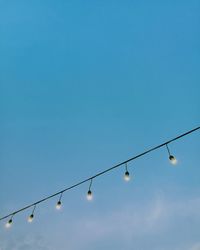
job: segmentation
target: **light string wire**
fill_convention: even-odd
[[[58,202],[62,202],[61,201],[63,195],[63,192],[61,192],[60,195]]]
[[[0,218],[0,221],[5,219],[9,217],[13,218],[15,215],[29,208],[37,205],[50,199],[56,196],[61,195],[65,192],[66,192],[87,182],[90,181],[90,186],[92,183],[91,181],[98,177],[107,173],[125,164],[126,165],[127,163],[132,161],[145,155],[162,147],[166,146],[168,150],[168,144],[175,141],[192,133],[200,129],[200,126],[199,126],[176,137],[165,142],[161,144],[151,148],[141,153],[126,160],[115,165],[92,176],[88,178],[74,184],[60,191],[55,193],[35,202],[24,207],[11,213]]]
[[[169,156],[171,155],[170,152],[168,145],[167,143],[166,146]]]
[[[92,181],[93,183],[93,178],[91,178],[89,187],[89,191],[91,191]]]
[[[125,169],[127,173],[128,171],[127,161],[125,164]]]

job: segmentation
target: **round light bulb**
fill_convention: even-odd
[[[31,214],[28,218],[28,222],[31,223],[32,222],[34,218],[34,214]]]
[[[124,180],[126,181],[130,181],[130,175],[128,171],[126,171],[124,175]]]
[[[92,191],[90,189],[87,194],[87,200],[91,201],[93,198]]]
[[[12,225],[12,219],[10,219],[5,225],[6,228],[10,228]]]
[[[169,159],[171,163],[171,164],[176,165],[177,164],[177,160],[172,154],[171,156],[170,154]]]
[[[56,209],[58,210],[61,209],[61,204],[62,206],[61,201],[58,201],[56,205]]]

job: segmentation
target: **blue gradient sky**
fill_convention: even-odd
[[[199,72],[200,58],[200,4],[198,0],[140,1],[47,1],[1,0],[0,5],[0,187],[0,212],[1,216],[76,182],[127,158],[199,125],[200,117],[200,76]],[[200,133],[196,133],[170,145],[171,150],[179,160],[179,165],[175,168],[169,164],[166,149],[161,149],[130,164],[130,172],[134,177],[130,183],[124,183],[122,177],[124,172],[123,168],[95,180],[93,184],[94,200],[91,204],[86,201],[87,184],[65,194],[63,198],[64,207],[61,212],[55,211],[56,198],[49,201],[36,208],[36,216],[33,225],[26,224],[26,218],[31,211],[26,211],[16,216],[11,230],[6,231],[0,222],[0,250],[67,250],[105,250],[200,250],[200,181],[199,155],[200,141]]]

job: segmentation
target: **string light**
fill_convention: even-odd
[[[177,163],[177,159],[172,155],[171,154],[167,143],[166,146],[169,156],[169,159],[171,163],[171,164],[176,165]]]
[[[91,179],[90,182],[89,189],[87,193],[87,200],[90,201],[93,199],[93,195],[91,190],[92,182],[93,179]]]
[[[129,180],[130,182],[130,175],[127,168],[127,163],[125,163],[125,168],[126,170],[124,176],[124,180],[128,182]]]
[[[61,202],[62,194],[89,181],[90,181],[89,189],[87,193],[87,198],[88,200],[92,200],[93,196],[91,189],[92,181],[96,178],[124,165],[125,163],[126,169],[124,176],[124,178],[127,182],[130,178],[130,175],[127,169],[127,163],[132,161],[160,148],[166,146],[169,155],[169,159],[172,164],[176,164],[177,160],[174,156],[170,154],[170,150],[169,149],[168,144],[188,135],[200,129],[200,126],[199,126],[176,137],[161,144],[151,148],[141,153],[126,160],[111,167],[92,176],[62,190],[58,192],[44,198],[24,207],[9,214],[0,218],[0,221],[10,217],[8,221],[5,225],[8,229],[13,223],[13,216],[21,212],[34,206],[33,213],[29,216],[28,221],[31,223],[34,217],[35,206],[46,201],[58,195],[60,195],[59,201],[57,203],[56,208],[58,209],[62,206]]]
[[[61,200],[62,198],[62,194],[64,193],[61,193],[58,201],[56,205],[56,209],[59,210],[61,209],[62,204]]]
[[[10,219],[6,222],[5,226],[6,228],[10,228],[11,227],[13,222],[13,218],[14,214],[13,214]]]
[[[36,207],[36,205],[35,205],[32,212],[28,218],[28,222],[31,223],[32,222],[34,218],[34,214]]]

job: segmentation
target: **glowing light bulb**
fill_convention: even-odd
[[[60,200],[59,200],[56,205],[56,209],[59,210],[60,210],[62,205]]]
[[[31,214],[28,218],[28,222],[31,223],[32,222],[34,218],[34,214]]]
[[[13,222],[11,218],[5,225],[6,228],[10,228],[12,226],[12,222]]]
[[[129,180],[130,182],[130,175],[128,171],[126,171],[124,175],[124,180],[128,182]]]
[[[171,163],[171,164],[176,165],[177,164],[177,160],[172,154],[171,156],[170,154],[169,159]]]
[[[87,194],[87,200],[90,201],[93,199],[93,195],[91,190],[89,190]]]

